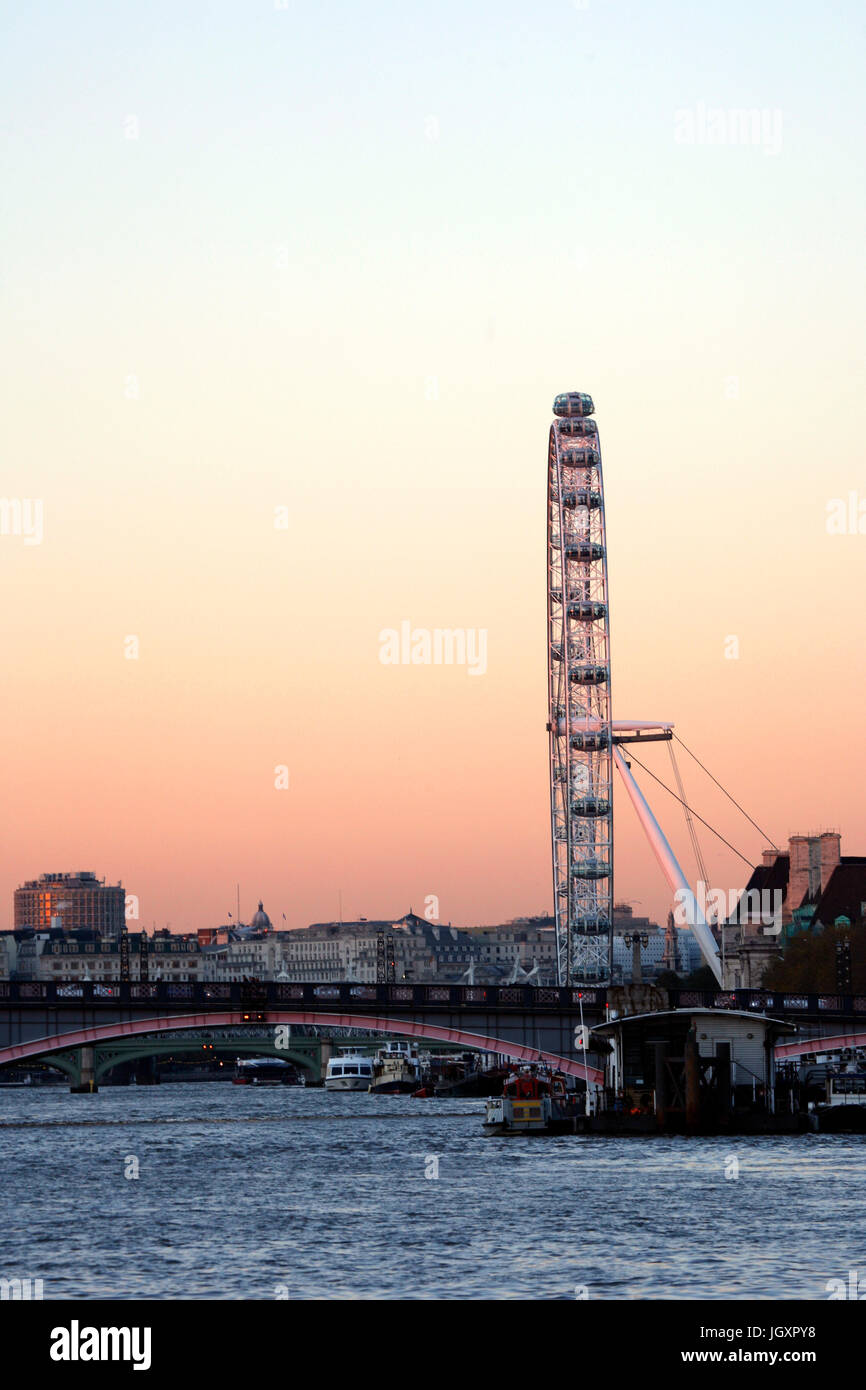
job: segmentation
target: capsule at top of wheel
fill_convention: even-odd
[[[594,411],[594,405],[592,399],[588,394],[577,392],[567,392],[556,396],[553,406],[553,413],[559,417],[579,417],[591,415]]]

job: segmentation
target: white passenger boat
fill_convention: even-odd
[[[337,1091],[368,1091],[373,1077],[373,1060],[368,1056],[350,1051],[342,1051],[339,1055],[330,1058],[327,1064],[324,1086],[326,1090]]]

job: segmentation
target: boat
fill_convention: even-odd
[[[278,1058],[270,1057],[237,1058],[235,1075],[232,1079],[234,1085],[304,1085],[305,1081],[301,1073],[290,1063]]]
[[[820,1133],[866,1132],[866,1072],[854,1063],[843,1069],[828,1067],[824,1072],[824,1096],[809,1105],[811,1128]]]
[[[577,1101],[577,1095],[566,1093],[564,1077],[543,1067],[523,1066],[507,1075],[501,1095],[488,1100],[483,1128],[487,1135],[570,1132]]]
[[[477,1054],[466,1053],[446,1058],[432,1076],[436,1097],[488,1097],[500,1095],[509,1070],[501,1067],[484,1067],[479,1065],[480,1060]]]
[[[391,1041],[375,1055],[372,1066],[373,1073],[369,1088],[370,1092],[376,1094],[411,1094],[418,1090],[422,1080],[422,1063],[418,1053],[409,1042]]]
[[[324,1088],[330,1091],[368,1091],[373,1077],[373,1062],[372,1057],[344,1048],[338,1055],[329,1059],[327,1064]]]

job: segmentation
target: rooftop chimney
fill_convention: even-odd
[[[841,862],[841,837],[839,833],[833,832],[825,832],[819,837],[820,857],[820,874],[821,892],[825,891],[834,870]]]
[[[799,908],[809,889],[809,840],[807,836],[796,835],[789,838],[789,847],[790,863],[787,905],[790,913]]]

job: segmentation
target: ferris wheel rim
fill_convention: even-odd
[[[557,395],[548,442],[547,514],[547,577],[550,804],[557,970],[560,984],[600,983],[610,978],[612,958],[613,894],[613,725],[611,715],[610,624],[606,531],[601,449],[592,399],[582,392]],[[576,437],[593,442],[577,447]]]

